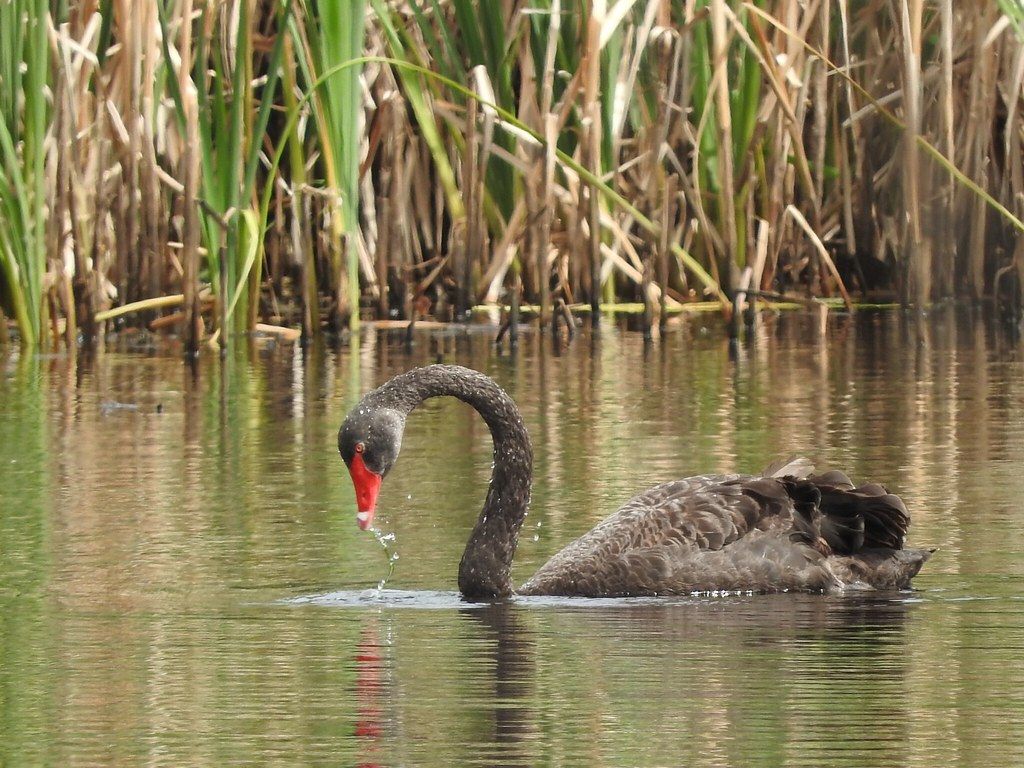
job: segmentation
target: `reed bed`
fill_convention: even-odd
[[[650,328],[673,306],[710,301],[733,313],[735,298],[766,293],[820,298],[889,295],[917,308],[947,298],[996,299],[1019,314],[1024,283],[1024,120],[1024,6],[1017,0],[956,4],[947,0],[619,0],[567,1],[373,0],[159,0],[155,2],[0,0],[0,305],[26,345],[76,344],[123,320],[178,332],[191,350],[265,324],[300,327],[306,336],[356,326],[361,318],[461,320],[477,304],[536,304],[541,322],[555,323],[567,307],[641,301]]]

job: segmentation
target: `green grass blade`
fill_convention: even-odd
[[[239,228],[238,249],[240,257],[239,263],[240,269],[233,287],[229,303],[226,312],[226,317],[229,321],[233,318],[235,310],[246,290],[253,267],[258,261],[257,257],[260,250],[259,246],[261,241],[259,222],[256,212],[250,209],[239,211],[238,221],[240,222]]]

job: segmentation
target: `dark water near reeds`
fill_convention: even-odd
[[[382,333],[338,352],[261,347],[220,364],[207,359],[194,379],[175,356],[109,351],[90,361],[0,354],[0,766],[446,765],[705,766],[1014,766],[1024,762],[1024,346],[984,323],[943,311],[920,326],[895,314],[833,318],[824,339],[799,315],[776,319],[732,361],[717,327],[705,333],[696,318],[646,350],[640,337],[611,328],[556,355],[548,339],[525,339],[517,356],[497,356],[484,333],[422,336],[411,355]],[[757,470],[776,456],[798,452],[898,489],[914,512],[911,544],[940,547],[913,593],[845,598],[794,595],[631,601],[524,600],[485,608],[461,603],[453,593],[456,562],[490,470],[489,435],[473,411],[454,401],[432,401],[412,416],[401,460],[382,490],[380,524],[396,536],[397,569],[382,596],[373,590],[387,570],[382,548],[355,527],[352,492],[335,448],[335,428],[358,395],[394,373],[438,357],[484,369],[506,386],[522,406],[537,451],[534,501],[516,565],[517,581],[635,491],[663,479],[710,470]]]

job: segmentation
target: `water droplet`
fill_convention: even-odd
[[[383,534],[377,527],[371,527],[370,530],[381,545],[384,550],[387,559],[388,567],[388,573],[378,582],[377,589],[378,597],[385,585],[391,578],[394,571],[395,563],[398,559],[398,552],[390,548],[389,544],[395,541],[395,533]]]

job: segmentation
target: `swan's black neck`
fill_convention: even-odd
[[[493,443],[493,469],[485,504],[469,538],[460,563],[458,584],[463,595],[471,600],[509,596],[512,592],[510,572],[520,529],[527,513],[532,472],[532,448],[521,414],[512,399],[495,383],[485,375],[460,366],[430,365],[395,377],[366,398],[372,405],[393,409],[406,416],[426,398],[450,395],[469,404],[483,417],[491,432]]]

